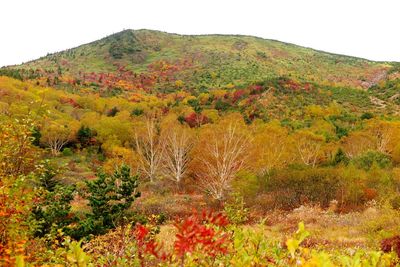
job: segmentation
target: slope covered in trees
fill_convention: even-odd
[[[398,95],[400,75],[398,64],[377,62],[326,53],[279,42],[244,36],[184,36],[144,30],[136,31],[127,30],[98,41],[17,66],[0,68],[0,266],[56,264],[118,266],[205,266],[294,265],[317,266],[322,263],[339,266],[392,266],[397,262],[400,204],[400,123]],[[218,212],[191,212],[212,209]],[[357,248],[357,254],[348,251]]]
[[[349,86],[361,88],[367,88],[385,78],[387,72],[392,68],[392,64],[375,62],[357,58],[332,54],[281,42],[248,36],[213,35],[187,36],[147,30],[125,30],[97,41],[75,48],[52,54],[16,67],[28,70],[37,70],[54,73],[54,75],[70,75],[84,83],[98,83],[102,85],[109,80],[118,79],[127,80],[126,87],[130,89],[153,89],[154,85],[158,85],[158,89],[171,90],[177,87],[183,87],[198,90],[212,88],[224,88],[232,86],[246,86],[251,83],[279,76],[287,76],[297,80],[334,85]]]

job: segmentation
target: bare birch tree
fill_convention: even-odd
[[[317,135],[311,132],[307,131],[298,131],[293,137],[295,146],[299,157],[302,162],[306,165],[313,167],[315,167],[319,159],[322,154],[322,147],[324,140],[323,136]]]
[[[155,179],[159,173],[162,161],[165,146],[163,141],[161,137],[159,128],[157,124],[156,118],[152,117],[148,117],[145,122],[143,128],[139,133],[136,133],[135,137],[136,151],[138,154],[140,169],[145,176],[153,183]]]
[[[198,167],[196,174],[199,179],[201,187],[212,196],[215,200],[223,200],[227,191],[230,189],[232,180],[233,180],[237,172],[243,168],[246,162],[249,145],[249,137],[244,131],[244,127],[242,128],[238,123],[230,122],[231,123],[219,125],[217,129],[211,129],[210,133],[203,136],[198,145],[200,150],[198,155]]]
[[[164,157],[163,172],[166,177],[171,180],[178,184],[179,184],[186,175],[191,158],[190,153],[192,149],[194,144],[193,139],[188,129],[181,127],[177,128],[169,129],[165,135],[165,152]]]

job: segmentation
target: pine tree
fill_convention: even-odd
[[[92,209],[92,214],[89,215],[85,223],[86,232],[90,232],[93,234],[100,234],[105,232],[106,230],[114,228],[123,221],[124,214],[129,209],[136,198],[140,197],[140,192],[137,191],[138,183],[138,175],[131,176],[129,166],[123,165],[115,171],[113,175],[108,175],[102,172],[98,174],[96,180],[86,182],[89,192],[89,205]]]

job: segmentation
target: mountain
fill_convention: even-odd
[[[299,81],[313,82],[318,84],[353,87],[366,89],[386,78],[387,73],[393,68],[393,64],[384,62],[375,62],[359,58],[333,54],[282,42],[249,36],[229,35],[181,35],[149,30],[125,30],[97,41],[71,49],[49,55],[13,68],[38,70],[47,73],[55,73],[72,76],[80,81],[102,85],[102,80],[106,79],[113,80],[123,80],[127,82],[122,87],[133,89],[139,89],[170,88],[175,87],[175,82],[188,88],[212,88],[241,87],[271,78],[284,76]]]

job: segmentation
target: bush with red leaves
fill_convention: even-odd
[[[193,112],[184,118],[185,121],[191,128],[196,127],[200,127],[200,126],[209,122],[209,120],[205,115],[201,114],[200,114]]]
[[[161,251],[162,246],[153,239],[149,237],[150,229],[140,224],[138,224],[135,229],[134,234],[136,239],[137,251],[137,255],[141,264],[141,266],[146,266],[145,261],[144,259],[146,254],[152,255],[157,259],[164,261],[167,259],[168,255],[164,252]]]
[[[134,232],[137,248],[137,255],[142,266],[146,266],[146,255],[152,255],[157,259],[164,262],[168,260],[171,262],[175,259],[180,261],[181,266],[184,266],[185,259],[188,254],[199,252],[204,256],[212,259],[219,255],[227,254],[230,241],[229,234],[222,229],[229,224],[227,217],[221,213],[215,213],[203,211],[199,213],[196,212],[187,218],[176,222],[175,225],[177,232],[175,237],[174,248],[172,252],[162,252],[162,246],[149,236],[150,231],[149,228],[139,224],[136,227]]]
[[[176,240],[174,244],[175,253],[180,257],[184,257],[187,253],[191,253],[197,250],[202,251],[202,253],[210,257],[214,257],[220,254],[227,254],[227,244],[229,241],[229,235],[222,230],[219,230],[220,227],[226,227],[229,223],[227,217],[221,213],[216,214],[204,211],[200,213],[196,213],[180,222],[174,223],[178,231],[176,235]]]
[[[389,238],[387,238],[381,241],[381,249],[382,251],[387,253],[393,251],[400,257],[400,235]]]

